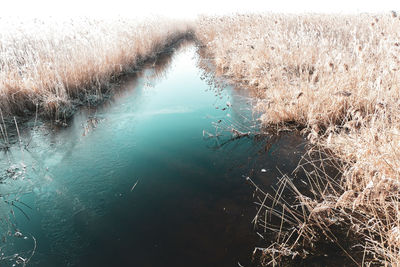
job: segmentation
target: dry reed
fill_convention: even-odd
[[[388,15],[240,15],[228,17],[202,17],[197,21],[196,36],[215,65],[217,74],[229,77],[232,81],[250,89],[259,100],[257,109],[265,114],[260,118],[265,125],[284,126],[291,125],[303,127],[309,138],[319,150],[329,149],[331,161],[339,161],[340,180],[332,177],[319,165],[309,161],[315,170],[305,172],[308,178],[307,183],[312,194],[308,197],[287,177],[283,178],[275,196],[264,195],[258,204],[266,211],[283,219],[278,226],[277,242],[263,251],[272,257],[270,264],[279,263],[274,254],[294,256],[302,254],[293,250],[307,241],[312,244],[321,235],[340,245],[331,229],[335,225],[345,226],[356,236],[361,237],[364,254],[363,264],[400,265],[400,222],[399,201],[400,179],[399,175],[400,119],[400,20],[396,13]],[[57,119],[68,117],[76,104],[98,100],[109,89],[110,82],[119,75],[136,67],[147,58],[153,57],[164,48],[178,39],[191,33],[191,28],[187,23],[165,20],[139,22],[123,19],[108,21],[82,19],[67,21],[38,20],[19,22],[0,19],[0,110],[6,115],[33,113],[38,109],[41,114],[53,116]],[[287,188],[297,197],[295,206],[283,199],[283,188]],[[270,199],[273,206],[265,206],[264,198]],[[267,229],[266,219],[256,221]]]
[[[218,74],[227,77],[233,82],[250,89],[259,101],[256,109],[263,112],[261,119],[265,126],[288,126],[302,127],[310,140],[317,148],[331,151],[330,159],[340,161],[340,179],[332,179],[327,173],[321,172],[307,183],[314,193],[311,197],[306,197],[287,179],[283,180],[296,196],[302,212],[288,205],[279,198],[281,209],[276,215],[295,225],[293,235],[299,236],[290,243],[278,242],[282,246],[266,249],[266,254],[280,251],[282,256],[302,240],[314,241],[316,229],[324,231],[334,224],[344,224],[348,231],[361,238],[360,245],[364,251],[364,257],[359,264],[376,264],[390,266],[400,266],[400,214],[399,209],[400,169],[400,18],[393,11],[391,14],[329,15],[306,14],[302,15],[242,15],[218,17],[203,17],[198,20],[196,32],[197,37],[204,47],[205,53],[215,64]],[[334,239],[332,233],[325,232],[325,236]],[[282,208],[287,212],[282,215]],[[274,260],[267,263],[276,264]]]
[[[15,114],[22,115],[35,112],[37,104],[40,113],[58,119],[70,116],[75,105],[84,102],[95,102],[102,98],[102,95],[110,89],[110,82],[122,73],[132,70],[148,58],[154,57],[166,47],[186,35],[190,33],[190,26],[187,22],[164,19],[149,19],[140,21],[119,18],[106,20],[86,19],[57,20],[53,19],[31,19],[25,20],[0,18],[0,107],[5,115]]]

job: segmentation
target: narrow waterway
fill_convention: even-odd
[[[4,180],[0,185],[1,202],[2,252],[1,266],[11,266],[29,260],[28,266],[52,267],[57,266],[219,266],[253,266],[252,253],[255,246],[262,244],[251,223],[256,211],[252,196],[253,188],[247,184],[244,177],[250,174],[267,188],[281,173],[290,172],[297,164],[305,143],[303,139],[294,135],[278,137],[234,138],[233,128],[239,131],[257,131],[257,123],[251,111],[251,101],[244,91],[228,87],[216,88],[197,65],[198,61],[195,47],[189,46],[167,55],[137,73],[125,77],[115,96],[100,107],[82,109],[63,127],[33,120],[21,129],[21,145],[17,142],[8,150],[1,151],[0,168]]]

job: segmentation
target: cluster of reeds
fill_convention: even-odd
[[[148,19],[140,21],[120,18],[104,20],[78,18],[69,20],[45,19],[29,19],[25,20],[0,18],[0,107],[4,115],[11,114],[24,115],[29,112],[34,113],[37,105],[40,114],[48,115],[56,119],[70,116],[73,106],[83,101],[90,102],[99,100],[110,88],[109,83],[122,73],[132,70],[148,58],[154,57],[165,48],[191,32],[188,22],[165,19]]]
[[[310,179],[307,183],[312,194],[308,197],[286,178],[284,183],[297,197],[297,204],[290,205],[282,201],[281,194],[274,203],[281,203],[281,211],[275,214],[292,225],[290,238],[265,251],[270,253],[280,251],[282,256],[305,240],[315,242],[317,230],[326,238],[335,240],[335,233],[328,230],[341,224],[351,234],[360,238],[357,246],[362,248],[364,257],[360,263],[376,263],[389,266],[400,266],[400,151],[400,18],[393,11],[391,14],[329,15],[306,14],[302,15],[242,15],[200,18],[197,23],[196,35],[215,65],[218,74],[227,77],[233,82],[250,89],[259,100],[256,110],[264,112],[261,118],[264,125],[281,127],[290,125],[303,128],[309,139],[320,150],[329,151],[330,160],[342,162],[339,166],[340,177],[332,177],[326,172],[307,172]],[[285,247],[277,250],[279,244]]]

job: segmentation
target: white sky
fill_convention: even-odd
[[[259,0],[230,0],[226,1],[210,0],[199,0],[195,1],[187,0],[115,0],[18,0],[0,0],[0,16],[44,17],[45,16],[63,17],[78,16],[86,16],[105,17],[118,15],[134,17],[142,17],[152,15],[161,15],[178,18],[189,18],[194,17],[199,14],[223,14],[237,12],[273,12],[292,13],[311,12],[334,13],[349,13],[370,12],[374,13],[387,12],[391,10],[400,10],[400,0],[367,0],[363,1],[341,0],[268,0],[263,1]]]

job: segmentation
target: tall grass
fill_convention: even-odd
[[[400,265],[400,83],[400,20],[396,13],[381,15],[242,15],[219,17],[201,17],[194,28],[197,41],[203,45],[202,55],[211,58],[218,74],[227,77],[233,82],[248,88],[258,100],[257,110],[263,112],[262,123],[267,126],[302,128],[318,152],[329,151],[328,157],[331,162],[340,162],[337,166],[341,178],[333,177],[314,161],[307,161],[315,170],[305,169],[311,195],[306,195],[288,177],[283,177],[276,195],[271,200],[274,207],[265,207],[263,200],[272,197],[266,194],[260,200],[260,208],[281,218],[283,223],[278,225],[277,242],[263,251],[273,258],[268,263],[277,264],[276,255],[300,255],[301,245],[315,242],[317,237],[337,240],[333,228],[345,229],[354,237],[360,238],[359,246],[365,251],[361,264]],[[156,20],[138,21],[125,19],[103,20],[76,19],[60,21],[48,19],[19,21],[0,19],[0,108],[3,115],[35,113],[37,109],[42,114],[60,119],[70,116],[75,105],[98,100],[111,89],[110,83],[123,73],[134,69],[147,59],[154,57],[162,50],[183,37],[192,36],[192,26],[185,22],[169,20]],[[292,205],[283,198],[283,187],[296,195],[296,203]],[[256,220],[265,227],[266,221]],[[290,231],[283,233],[287,224]]]
[[[364,249],[363,263],[396,266],[400,265],[400,95],[400,20],[396,13],[372,15],[365,14],[355,15],[242,15],[218,17],[203,17],[198,20],[196,35],[215,65],[219,75],[227,77],[233,82],[250,89],[259,100],[257,109],[263,112],[261,119],[264,125],[301,127],[318,149],[331,151],[330,158],[343,163],[339,166],[341,179],[333,179],[326,173],[317,172],[319,177],[311,179],[309,185],[315,194],[310,198],[305,196],[291,184],[286,183],[296,194],[303,211],[294,222],[299,225],[294,233],[299,237],[286,244],[286,248],[295,248],[294,244],[306,237],[313,237],[312,232],[318,228],[323,232],[334,224],[344,224],[348,231],[361,238],[359,245]],[[282,202],[287,214],[296,209]],[[277,214],[286,219],[281,210]]]
[[[110,19],[106,20],[84,19],[59,20],[53,19],[33,19],[25,20],[0,18],[0,107],[4,114],[24,114],[35,111],[37,103],[41,113],[58,119],[70,116],[75,104],[85,101],[97,101],[110,88],[109,83],[120,74],[135,68],[148,58],[154,57],[166,47],[186,35],[190,34],[190,26],[187,22],[164,19],[149,19],[140,21],[127,19]]]

